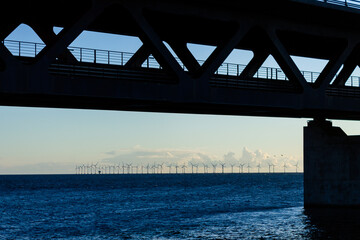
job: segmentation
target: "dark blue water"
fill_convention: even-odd
[[[205,174],[167,175],[50,175],[28,176],[0,176],[0,239],[173,239],[293,239],[344,238],[356,236],[360,221],[349,218],[350,214],[324,217],[324,212],[305,212],[303,208],[303,174]]]

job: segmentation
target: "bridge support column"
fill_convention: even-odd
[[[332,126],[332,123],[323,119],[317,119],[309,122],[307,127],[304,127],[304,202],[305,208],[318,207],[360,207],[360,136],[347,136],[341,128]]]

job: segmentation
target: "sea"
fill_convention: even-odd
[[[205,239],[360,239],[360,213],[353,209],[341,210],[331,210],[326,209],[308,210],[303,208],[303,174],[287,173],[261,174],[126,174],[114,175],[110,174],[92,175],[0,175],[0,239]]]

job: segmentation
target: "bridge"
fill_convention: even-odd
[[[360,120],[360,95],[359,78],[351,75],[360,62],[360,2],[355,0],[312,0],[240,1],[228,0],[218,1],[190,0],[175,1],[115,0],[79,0],[75,1],[13,0],[2,3],[0,18],[0,105],[66,108],[101,109],[202,114],[222,114],[279,117],[303,117],[316,119],[304,129],[305,206],[328,205],[360,205],[359,197],[355,191],[360,185],[360,155],[358,149],[360,138],[347,136],[338,128],[333,127],[324,119],[345,119]],[[139,37],[143,45],[134,53],[119,52],[70,46],[73,41],[85,30]],[[22,23],[29,25],[45,44],[5,40],[10,33]],[[323,70],[318,73],[302,71],[293,61],[292,56],[328,60]],[[205,61],[197,61],[186,45],[190,43],[213,46],[215,49]],[[253,57],[248,64],[224,62],[230,53],[237,49],[252,51]],[[281,69],[261,67],[270,54],[276,60]],[[62,29],[57,35],[53,30],[54,26]],[[329,166],[328,161],[336,163]],[[174,51],[173,55],[167,45]]]

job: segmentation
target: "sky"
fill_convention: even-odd
[[[269,162],[277,165],[275,171],[283,172],[282,166],[286,162],[288,172],[295,171],[295,163],[299,163],[299,171],[303,171],[303,129],[309,119],[269,118],[261,117],[152,113],[117,111],[12,107],[0,106],[0,174],[43,174],[74,173],[77,165],[96,163],[100,165],[110,165],[128,163],[135,165],[142,165],[159,163],[174,164],[186,164],[190,172],[190,162],[199,164],[226,163],[228,172],[231,164],[250,163],[250,172],[258,172],[257,164],[261,165],[260,172],[267,172]],[[82,34],[70,45],[92,48],[131,52],[135,52],[141,45],[141,41],[136,38],[88,32]],[[42,42],[27,25],[21,25],[5,39],[35,42]],[[301,66],[301,70],[320,71],[325,65],[327,61],[311,60],[294,57],[294,61]],[[345,132],[351,135],[360,135],[360,125],[351,121],[333,121],[335,125],[342,127]],[[234,51],[225,62],[247,63],[251,58],[252,52]],[[189,44],[189,48],[197,59],[205,59],[214,48]],[[270,57],[263,66],[276,66],[276,62]],[[55,27],[54,32],[62,30]]]

